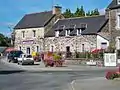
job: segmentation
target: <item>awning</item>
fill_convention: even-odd
[[[6,49],[5,52],[17,51],[18,50],[13,47],[10,47]]]

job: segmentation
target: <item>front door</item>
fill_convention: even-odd
[[[66,52],[70,52],[70,46],[67,46],[66,48]]]
[[[71,57],[70,46],[67,46],[66,49],[66,58],[70,58]]]
[[[30,54],[30,47],[27,47],[27,54]]]

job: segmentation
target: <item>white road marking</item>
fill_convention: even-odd
[[[75,90],[74,85],[75,81],[74,79],[71,83],[72,90]]]

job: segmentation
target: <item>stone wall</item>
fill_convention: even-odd
[[[120,27],[119,29],[117,25],[118,23],[117,17],[119,12],[120,14],[120,9],[115,9],[111,10],[107,10],[106,13],[106,17],[110,18],[109,19],[108,23],[109,25],[110,39],[110,40],[113,44],[115,47],[116,43],[116,37],[120,36]]]
[[[70,47],[70,51],[73,52],[77,51],[78,52],[82,52],[83,51],[82,48],[82,44],[84,44],[84,50],[86,51],[90,51],[92,49],[96,48],[96,43],[92,42],[96,40],[96,36],[94,35],[89,35],[87,36],[77,36],[63,37],[51,37],[45,38],[45,51],[50,51],[51,50],[51,46],[55,47],[54,48],[54,51],[57,52],[66,52],[66,47],[69,46]],[[90,38],[91,38],[91,40],[87,39]]]

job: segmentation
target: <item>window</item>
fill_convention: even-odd
[[[117,0],[118,4],[120,4],[120,0]]]
[[[83,23],[80,24],[80,25],[82,29],[86,29],[87,28],[87,24]]]
[[[118,16],[118,20],[117,27],[120,28],[120,13]]]
[[[86,51],[85,50],[85,47],[83,43],[82,45],[82,52]]]
[[[77,35],[81,35],[81,29],[77,29]]]
[[[33,37],[36,37],[36,32],[37,31],[33,30]]]
[[[59,31],[55,31],[55,36],[58,37],[59,37]]]
[[[106,49],[107,48],[107,44],[108,43],[104,42],[102,43],[101,44],[101,49]]]
[[[50,47],[50,52],[54,52],[54,46],[52,44]]]
[[[39,46],[37,46],[37,52],[39,52]]]
[[[25,38],[25,31],[22,31],[22,37]]]
[[[21,45],[19,48],[20,52],[21,50]]]
[[[66,30],[66,36],[70,36],[70,30]]]
[[[70,52],[70,46],[67,46],[66,48],[66,52]]]

